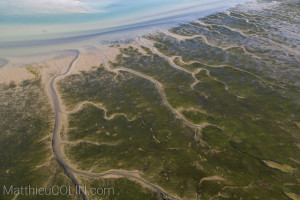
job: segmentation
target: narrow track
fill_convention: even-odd
[[[107,172],[100,174],[92,173],[79,170],[72,167],[66,162],[64,158],[64,154],[62,150],[62,143],[60,136],[60,132],[62,127],[62,123],[63,115],[68,114],[62,110],[61,102],[60,101],[55,85],[57,78],[67,75],[75,62],[79,56],[79,51],[76,50],[76,55],[70,63],[66,71],[55,76],[50,80],[49,89],[50,94],[52,103],[54,107],[55,117],[55,122],[53,134],[52,144],[53,154],[57,161],[64,170],[66,174],[72,181],[75,186],[80,189],[80,193],[84,200],[88,200],[87,196],[84,192],[75,176],[76,175],[88,178],[103,178],[111,176],[124,177],[135,181],[143,185],[154,192],[162,195],[166,198],[175,200],[179,198],[177,198],[170,195],[157,186],[148,182],[142,178],[138,176],[133,172],[124,171],[120,170],[111,170]],[[80,195],[78,195],[77,199],[80,199]],[[80,105],[76,108],[79,109]]]
[[[49,86],[49,90],[51,98],[52,103],[54,107],[55,117],[54,132],[53,130],[52,146],[53,154],[57,161],[64,170],[66,174],[71,180],[76,187],[80,189],[80,193],[81,193],[84,200],[88,200],[87,196],[86,195],[80,186],[78,181],[70,169],[67,163],[65,162],[62,150],[61,148],[60,133],[62,126],[62,120],[61,105],[55,86],[55,83],[57,79],[58,78],[67,74],[68,74],[74,63],[78,58],[79,56],[79,52],[80,51],[76,50],[76,54],[75,56],[69,65],[66,71],[66,72],[58,74],[51,79]],[[78,199],[80,199],[80,196],[78,196]]]

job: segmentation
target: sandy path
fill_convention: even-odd
[[[86,101],[84,101],[80,103],[71,111],[65,111],[62,113],[67,114],[74,114],[80,110],[84,105],[91,105],[96,107],[104,111],[104,118],[107,120],[111,120],[118,116],[124,116],[128,121],[132,121],[136,119],[134,118],[130,118],[124,113],[114,113],[109,116],[107,114],[107,109],[103,106],[101,104],[97,104],[92,102]]]
[[[66,71],[55,76],[51,79],[49,86],[49,91],[52,103],[54,108],[55,114],[55,124],[53,133],[52,146],[54,156],[58,162],[64,170],[67,175],[72,181],[75,186],[80,187],[80,185],[74,174],[85,177],[90,178],[102,178],[121,177],[125,177],[138,182],[144,186],[144,187],[148,188],[154,192],[159,193],[168,198],[173,199],[178,199],[170,195],[157,186],[150,183],[143,179],[135,172],[131,172],[120,170],[112,170],[101,174],[97,174],[83,171],[73,168],[72,165],[66,162],[64,153],[62,150],[62,142],[60,136],[60,132],[62,128],[63,117],[64,113],[55,85],[57,78],[67,75],[71,69],[73,65],[79,56],[79,51],[76,51],[76,55],[69,65]],[[88,200],[88,198],[81,187],[80,189],[84,200]],[[81,105],[77,106],[77,110],[81,107],[79,106]]]

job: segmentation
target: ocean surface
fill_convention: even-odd
[[[219,11],[223,11],[230,7],[250,1],[251,0],[144,0],[140,1],[134,0],[56,0],[16,0],[14,1],[0,0],[0,48],[15,48],[27,46],[38,46],[66,42],[72,42],[102,35],[106,33],[110,36],[112,32],[118,32],[126,30],[135,29],[158,28],[164,26],[170,26],[175,24],[187,22],[200,17]]]

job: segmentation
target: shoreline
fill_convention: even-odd
[[[243,0],[244,4],[238,4],[231,6],[220,5],[215,7],[185,14],[180,14],[170,17],[165,17],[160,19],[150,20],[143,22],[107,29],[101,29],[90,31],[81,32],[69,37],[66,35],[60,36],[56,34],[56,38],[52,38],[29,40],[12,41],[0,42],[0,83],[8,83],[12,81],[17,83],[27,79],[32,78],[32,74],[26,70],[26,66],[48,66],[55,70],[49,62],[52,62],[57,59],[66,58],[75,50],[80,51],[80,54],[90,57],[91,61],[87,61],[83,64],[87,64],[90,66],[83,66],[79,68],[87,69],[91,68],[91,64],[96,66],[98,60],[96,50],[100,49],[101,51],[106,50],[112,45],[117,45],[126,46],[130,43],[134,45],[138,37],[166,31],[173,27],[192,22],[198,19],[209,15],[215,13],[223,12],[235,6],[248,4],[245,2],[254,2],[250,0],[249,1]],[[202,5],[216,4],[216,2],[212,2],[210,3],[203,3]],[[109,59],[114,59],[116,52]]]
[[[161,13],[162,17],[158,19],[152,19],[148,17],[145,21],[140,20],[136,21],[128,22],[128,24],[116,24],[115,26],[107,27],[101,25],[95,22],[83,24],[61,25],[48,25],[40,27],[39,25],[18,26],[18,25],[0,25],[0,39],[0,58],[12,58],[22,56],[35,55],[44,52],[59,50],[72,49],[79,48],[83,46],[97,43],[106,42],[120,41],[133,39],[132,35],[138,35],[140,36],[157,32],[163,31],[182,24],[188,23],[211,14],[216,13],[223,12],[238,5],[243,5],[253,0],[242,0],[235,3],[231,2],[227,5],[219,2],[205,2],[198,4],[197,8],[189,7],[185,9],[179,9],[171,12]],[[41,29],[45,29],[41,33]]]
[[[232,7],[222,7],[222,12],[215,9],[207,10],[201,13],[197,12],[182,15],[178,15],[178,18],[172,19],[174,23],[170,23],[171,18],[167,17],[164,22],[162,19],[125,26],[120,27],[113,30],[109,30],[105,32],[99,32],[78,36],[53,39],[27,41],[10,43],[11,42],[1,43],[0,41],[0,61],[4,60],[2,67],[0,62],[0,83],[8,83],[12,81],[17,83],[32,77],[31,73],[27,71],[26,66],[34,66],[38,67],[45,66],[50,68],[50,71],[57,71],[56,67],[48,63],[55,62],[55,60],[66,59],[75,51],[79,51],[80,55],[84,55],[87,57],[75,73],[81,70],[88,70],[93,66],[97,66],[100,62],[98,56],[97,50],[113,52],[108,59],[110,60],[114,60],[116,55],[119,53],[118,48],[112,46],[120,45],[124,47],[131,45],[136,46],[138,38],[151,34],[168,32],[171,28],[196,21],[211,15],[225,12],[230,9],[239,6],[246,8],[253,6],[257,6],[258,2],[249,0],[245,3],[236,5]],[[185,21],[177,21],[181,17],[186,16]],[[18,68],[24,68],[21,70]]]

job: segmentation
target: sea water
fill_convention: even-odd
[[[151,29],[165,27],[169,27],[176,24],[188,22],[192,20],[215,12],[222,11],[232,6],[250,1],[251,0],[13,0],[0,0],[0,57],[4,57],[8,54],[18,54],[22,48],[37,46],[58,45],[66,45],[72,43],[102,36],[105,39],[114,34],[121,36],[127,31],[131,30],[131,35],[145,29]],[[24,52],[28,52],[27,48]]]
[[[199,16],[208,11],[213,12],[225,9],[239,3],[245,2],[245,0],[153,0],[60,0],[0,0],[0,42],[20,41],[28,39],[43,39],[67,36],[82,35],[90,31],[94,33],[109,29],[131,25],[139,23],[143,23],[155,20],[158,22],[167,18],[172,22],[172,17],[198,12]],[[59,36],[57,34],[65,34]]]

